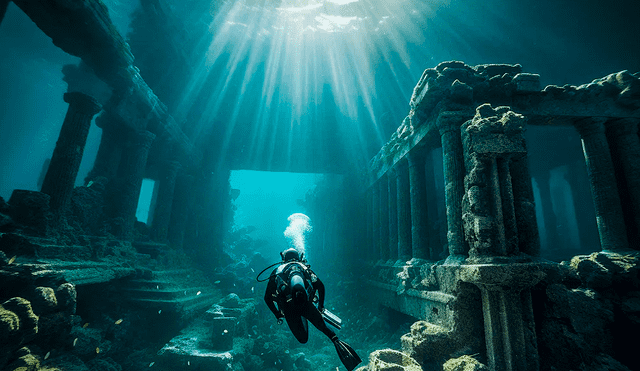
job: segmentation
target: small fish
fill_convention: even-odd
[[[218,284],[222,281],[218,280],[213,283]]]
[[[117,319],[119,320],[115,321],[115,324],[118,325],[122,323],[123,321],[123,319]]]
[[[17,256],[13,256],[8,262],[7,264],[9,265],[13,263],[16,259]]]
[[[160,310],[159,309],[158,314],[161,314],[162,310]]]
[[[256,271],[252,268],[250,268],[252,272],[254,272]]]
[[[100,352],[100,348],[98,347],[96,347],[96,354],[99,354]]]
[[[159,285],[157,285],[157,289],[159,289]]]
[[[251,288],[252,294],[254,291],[254,287]]]
[[[200,295],[201,293],[201,291],[198,291],[196,294],[196,296]]]
[[[190,361],[188,361],[187,365],[190,366]]]
[[[89,324],[88,321],[87,323],[86,323],[81,327],[86,328],[90,325]]]
[[[44,358],[44,360],[48,359],[50,355],[51,352],[47,352],[47,353]]]
[[[75,338],[73,342],[73,347],[75,347],[77,343],[78,339],[79,338]]]
[[[152,367],[155,363],[156,362],[151,362],[148,367]]]
[[[91,186],[94,182],[93,181],[89,181],[88,185],[87,183],[87,188],[91,187]]]
[[[228,333],[228,330],[225,329],[223,332],[224,334]]]
[[[185,297],[187,295],[187,291],[185,289],[184,293]]]

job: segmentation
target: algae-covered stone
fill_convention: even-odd
[[[369,364],[366,368],[370,371],[421,371],[422,368],[418,362],[406,354],[392,349],[385,349],[372,352],[369,357]]]
[[[45,314],[53,312],[56,308],[58,304],[57,299],[55,293],[53,289],[49,287],[36,287],[34,291],[34,296],[31,302],[32,307],[34,312],[40,314]]]
[[[443,371],[488,371],[488,367],[481,363],[474,358],[468,355],[465,355],[460,357],[451,359],[443,364]]]
[[[234,293],[231,293],[222,299],[219,304],[223,307],[230,308],[239,308],[240,306],[240,299],[238,295]]]
[[[77,293],[73,284],[69,283],[62,283],[56,290],[56,295],[58,303],[61,309],[66,312],[70,314],[75,314],[76,310]]]
[[[411,332],[402,336],[401,341],[403,352],[421,362],[426,361],[434,361],[447,359],[452,349],[452,341],[449,331],[441,326],[435,325],[425,321],[418,321],[411,326]]]
[[[15,336],[11,336],[9,340],[13,342],[16,346],[31,340],[35,337],[38,331],[38,317],[33,312],[30,302],[23,298],[15,297],[4,302],[1,306],[5,309],[16,314],[19,319],[19,329],[16,331]]]

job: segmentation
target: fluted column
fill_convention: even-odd
[[[153,239],[158,242],[162,242],[167,241],[169,224],[170,222],[176,182],[176,176],[181,164],[176,161],[169,161],[161,170],[160,169],[158,183],[159,181],[157,198],[152,225],[151,231]]]
[[[398,258],[399,245],[398,224],[398,209],[397,186],[397,173],[394,169],[390,169],[387,173],[388,187],[389,213],[389,221],[388,225],[389,233],[389,263],[394,263]]]
[[[411,224],[411,234],[412,258],[417,259],[430,259],[428,233],[428,208],[433,206],[427,204],[426,185],[425,156],[425,150],[422,148],[414,148],[408,155],[409,176],[410,198]]]
[[[445,184],[445,197],[448,231],[447,236],[449,251],[449,255],[465,256],[468,252],[468,247],[464,237],[462,221],[462,198],[464,194],[464,178],[465,172],[460,128],[463,123],[472,116],[458,112],[441,112],[437,120],[437,125],[441,138],[443,154],[443,161]]]
[[[388,260],[390,256],[389,253],[389,208],[388,185],[388,177],[384,174],[378,181],[378,185],[380,192],[379,202],[380,232],[380,256],[383,261]]]
[[[434,162],[434,155],[432,150],[427,150],[424,152],[425,160],[426,196],[427,209],[429,258],[432,260],[436,261],[441,259],[441,255],[445,252],[444,244],[441,238],[441,233],[439,229],[438,199],[435,179]]]
[[[117,197],[117,201],[118,205],[115,214],[114,232],[120,239],[131,239],[134,225],[136,212],[147,161],[148,154],[156,135],[148,131],[139,131],[132,134],[131,140],[127,147],[124,149],[119,172],[120,177]]]
[[[615,157],[613,161],[620,164],[629,198],[630,203],[629,208],[633,216],[633,220],[628,222],[633,223],[637,233],[640,233],[640,139],[638,135],[638,125],[640,119],[632,118],[612,120],[606,123],[606,129],[609,135],[610,140],[613,141],[612,148],[612,153]]]
[[[396,164],[397,180],[397,201],[398,211],[397,215],[398,219],[398,261],[404,264],[411,259],[412,251],[412,243],[411,234],[412,232],[411,217],[410,181],[409,176],[408,161],[405,157]]]
[[[108,179],[112,179],[116,175],[122,154],[122,134],[118,129],[122,127],[115,116],[106,111],[95,119],[97,126],[102,129],[100,144],[92,169],[86,178],[86,182],[93,180],[97,177],[104,177]]]
[[[589,175],[601,244],[603,250],[615,251],[627,248],[628,244],[626,232],[613,164],[605,132],[604,124],[608,118],[594,117],[573,122],[582,139],[583,150]]]
[[[51,196],[50,201],[50,206],[55,218],[54,223],[58,221],[68,206],[82,158],[92,118],[100,111],[101,107],[94,98],[79,92],[69,92],[64,94],[64,99],[69,105],[48,169],[43,182],[41,191]]]
[[[185,232],[187,224],[188,216],[192,208],[195,197],[193,190],[194,176],[187,174],[177,174],[175,182],[175,186],[169,225],[168,230],[168,237],[171,244],[174,248],[182,248],[184,241]]]

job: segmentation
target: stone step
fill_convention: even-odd
[[[126,297],[136,299],[169,299],[180,298],[188,296],[197,296],[211,291],[211,287],[196,286],[198,287],[177,287],[160,289],[162,288],[124,288],[122,291]]]
[[[211,292],[199,295],[191,295],[170,299],[159,299],[141,298],[131,299],[130,302],[144,305],[145,307],[154,311],[173,312],[184,312],[186,316],[190,313],[199,312],[204,312],[208,308],[212,306],[216,301],[220,299],[220,294]]]

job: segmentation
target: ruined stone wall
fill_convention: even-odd
[[[580,362],[579,369],[599,369],[605,365],[621,370],[631,366],[632,352],[622,347],[614,348],[625,331],[619,325],[633,323],[637,312],[628,305],[637,292],[637,286],[616,287],[615,294],[600,295],[575,275],[588,275],[587,268],[609,277],[624,271],[635,278],[637,216],[634,192],[639,141],[637,124],[640,120],[640,75],[622,71],[584,85],[539,88],[539,76],[523,72],[520,65],[490,65],[468,66],[461,62],[445,62],[425,71],[414,90],[409,114],[370,164],[367,174],[366,209],[369,214],[366,230],[371,284],[378,292],[379,303],[421,319],[403,339],[403,349],[424,365],[435,367],[449,358],[471,353],[493,370],[544,370],[570,367],[562,360],[563,348],[572,353],[571,362]],[[526,129],[529,124],[544,127],[574,126],[582,141],[602,253],[574,258],[568,266],[540,259],[540,239],[527,153]],[[423,158],[438,146],[443,153],[447,240],[447,259],[438,256],[421,226],[438,224],[431,216],[424,176],[433,180],[433,164]],[[406,170],[406,159],[414,167],[407,186],[397,180]],[[400,238],[408,220],[412,232],[409,240]],[[406,194],[411,198],[412,209],[400,208]],[[601,340],[591,345],[582,342],[594,335]],[[406,251],[411,251],[410,259],[393,259]],[[420,349],[443,349],[443,353],[425,352]],[[600,288],[617,286],[610,279]],[[591,307],[592,311],[578,310],[579,306]]]

